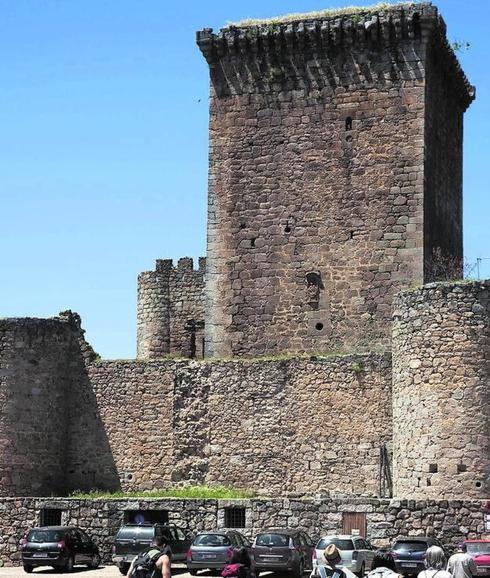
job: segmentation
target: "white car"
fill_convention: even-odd
[[[341,566],[361,577],[371,569],[372,564],[375,553],[375,549],[371,545],[368,540],[360,536],[350,535],[329,535],[321,538],[315,548],[313,555],[313,567],[326,564],[322,554],[329,544],[335,544],[339,551],[342,559]]]

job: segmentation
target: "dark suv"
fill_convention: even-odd
[[[397,570],[400,574],[409,575],[416,575],[420,572],[425,569],[424,560],[427,549],[432,546],[437,546],[442,547],[439,541],[434,538],[428,537],[400,537],[395,542],[391,551],[395,561]]]
[[[75,564],[82,564],[94,569],[98,567],[101,559],[98,548],[87,534],[76,527],[46,526],[31,529],[21,543],[21,551],[23,567],[27,573],[33,572],[34,567],[43,566],[50,566],[56,569],[71,572]]]
[[[257,577],[261,571],[286,571],[291,573],[298,578],[302,578],[304,571],[312,569],[312,557],[314,546],[310,537],[304,532],[300,530],[280,529],[272,529],[261,532],[257,535],[252,546],[252,562]]]
[[[117,565],[122,575],[126,574],[132,561],[135,556],[150,546],[154,538],[159,537],[163,537],[167,545],[171,548],[173,561],[185,561],[187,551],[192,541],[193,536],[185,532],[180,528],[171,524],[129,524],[120,528],[114,540],[112,562]]]

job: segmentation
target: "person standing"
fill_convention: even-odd
[[[445,570],[446,566],[446,557],[442,548],[434,545],[428,548],[426,552],[425,563],[426,569],[422,571],[418,574],[418,578],[452,578],[452,576],[449,572]]]
[[[452,578],[470,578],[477,575],[477,567],[474,560],[467,552],[466,544],[462,543],[458,545],[457,552],[450,557],[447,566],[447,571],[451,574]]]

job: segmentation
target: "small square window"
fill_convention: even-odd
[[[430,464],[429,465],[429,473],[437,473],[438,471],[438,464],[436,463],[432,463]]]
[[[245,520],[246,508],[242,507],[226,507],[225,510],[225,527],[230,528],[245,528]]]
[[[60,526],[61,524],[62,510],[60,509],[45,508],[40,510],[40,526]]]

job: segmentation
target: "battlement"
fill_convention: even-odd
[[[152,359],[172,354],[190,357],[203,357],[203,347],[200,335],[204,327],[204,305],[203,300],[206,257],[199,258],[198,268],[194,270],[194,260],[189,257],[179,258],[176,267],[172,259],[157,259],[155,270],[141,273],[138,277],[138,358]]]
[[[381,50],[392,52],[395,57],[391,63],[390,79],[395,75],[402,79],[410,80],[418,77],[422,72],[412,65],[421,59],[421,55],[417,50],[402,54],[404,58],[397,58],[396,51],[398,46],[404,43],[421,44],[435,41],[446,54],[451,75],[458,80],[458,90],[466,108],[474,98],[474,89],[467,80],[452,49],[446,39],[446,26],[436,7],[429,3],[417,4],[407,3],[391,6],[380,4],[364,8],[327,11],[294,15],[263,20],[250,20],[228,26],[215,33],[209,27],[197,32],[197,43],[210,67],[213,84],[218,94],[235,93],[239,94],[257,90],[268,92],[278,85],[290,88],[288,81],[294,80],[297,88],[323,89],[338,85],[358,83],[375,84],[380,78],[368,63],[374,52]],[[333,65],[340,49],[351,51],[363,51],[366,56],[355,65],[356,73],[345,75]],[[373,65],[379,64],[379,55],[373,59]],[[258,62],[260,66],[249,66],[252,61]],[[301,83],[305,68],[309,72]]]

